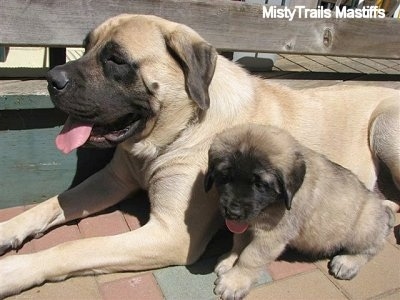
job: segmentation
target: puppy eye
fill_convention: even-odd
[[[254,184],[257,189],[261,189],[264,188],[264,184],[260,182],[255,182]]]
[[[229,175],[220,175],[222,176],[218,176],[216,179],[217,183],[221,185],[226,184],[230,182],[231,182],[232,179],[231,178]]]
[[[265,183],[260,181],[258,182],[254,182],[253,184],[254,186],[257,190],[262,192],[267,190],[268,189],[268,185]]]
[[[260,190],[260,189],[264,189],[266,185],[265,182],[263,182],[258,174],[254,174],[253,177],[253,184],[256,188]]]

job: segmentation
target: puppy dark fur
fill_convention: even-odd
[[[371,259],[384,245],[385,238],[394,224],[394,214],[378,195],[368,190],[353,173],[310,149],[303,146],[285,131],[275,127],[249,124],[236,126],[221,133],[214,140],[209,152],[209,168],[205,178],[205,187],[207,191],[215,184],[220,197],[220,207],[229,229],[235,233],[233,250],[221,259],[215,270],[218,275],[215,292],[225,299],[240,299],[247,294],[252,283],[257,280],[260,267],[274,260],[282,253],[287,245],[307,253],[322,255],[335,255],[330,262],[329,266],[331,274],[340,279],[351,279],[357,274],[361,266]]]

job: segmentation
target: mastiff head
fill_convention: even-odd
[[[52,100],[57,107],[70,115],[56,142],[59,149],[67,153],[84,144],[91,144],[97,146],[112,146],[127,140],[139,141],[149,136],[158,127],[164,127],[165,134],[159,134],[165,142],[179,131],[186,119],[190,119],[194,113],[208,108],[210,102],[208,88],[213,77],[217,56],[217,51],[189,27],[153,16],[131,15],[121,15],[108,20],[88,34],[84,42],[85,54],[79,59],[54,68],[47,73],[48,89]]]

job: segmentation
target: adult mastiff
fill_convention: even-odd
[[[250,75],[238,66],[217,54],[216,50],[190,28],[154,16],[132,15],[121,15],[108,20],[92,31],[85,40],[86,52],[82,58],[51,70],[48,75],[49,91],[53,102],[70,116],[56,142],[59,149],[66,153],[86,143],[101,146],[118,145],[114,158],[105,168],[74,188],[50,199],[6,222],[0,224],[0,252],[17,247],[28,237],[44,232],[53,226],[90,215],[114,204],[136,190],[147,189],[151,204],[151,214],[148,223],[135,231],[113,236],[86,239],[64,243],[52,248],[29,255],[8,256],[0,260],[0,296],[10,295],[46,281],[62,280],[69,276],[120,271],[149,269],[178,264],[190,264],[198,258],[221,223],[218,213],[218,202],[214,193],[205,194],[202,184],[207,162],[207,151],[214,135],[227,127],[246,122],[275,125],[287,130],[302,143],[353,171],[369,188],[373,188],[377,175],[376,166],[378,159],[385,163],[400,187],[399,90],[374,87],[361,87],[321,88],[310,90],[294,91]]]

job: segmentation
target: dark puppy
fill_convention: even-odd
[[[340,279],[351,279],[356,275],[360,268],[382,248],[386,237],[394,222],[394,214],[376,194],[366,189],[356,176],[348,170],[330,161],[325,157],[303,146],[285,131],[271,126],[253,125],[241,125],[225,131],[215,138],[209,152],[209,168],[205,180],[205,189],[209,190],[214,182],[220,197],[220,207],[229,229],[235,233],[233,250],[221,259],[215,270],[218,275],[215,292],[225,299],[240,299],[248,293],[251,285],[258,277],[260,267],[274,260],[282,253],[287,245],[307,253],[329,255],[340,253],[332,258],[329,266],[331,274]]]

